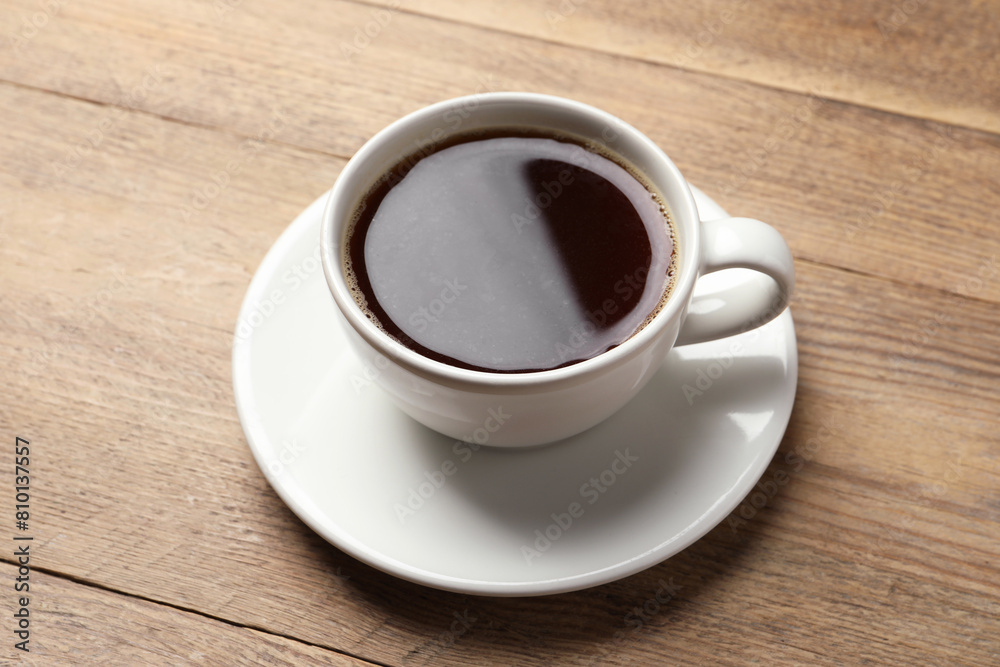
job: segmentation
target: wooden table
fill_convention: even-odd
[[[913,0],[622,2],[615,0],[392,0],[384,2],[300,0],[5,0],[0,7],[0,336],[3,532],[2,656],[39,664],[241,664],[434,665],[741,664],[1000,664],[1000,438],[1000,31],[1000,2],[950,3]],[[791,424],[764,479],[788,478],[766,502],[747,500],[721,525],[678,556],[625,580],[572,594],[526,599],[493,599],[445,593],[395,579],[350,558],[308,530],[275,495],[251,456],[235,411],[230,372],[231,336],[242,297],[263,255],[296,214],[326,189],[361,142],[394,119],[436,100],[487,90],[529,90],[571,97],[610,110],[659,142],[689,178],[731,211],[771,222],[789,240],[800,280],[792,305],[799,337],[800,379]],[[16,649],[18,547],[30,543],[30,654]],[[29,530],[15,529],[15,438],[30,441]],[[671,578],[680,587],[674,598],[636,624],[634,612]]]

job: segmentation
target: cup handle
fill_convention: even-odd
[[[793,259],[787,243],[774,228],[758,220],[746,218],[725,218],[701,222],[701,276],[731,268],[748,268],[762,273],[774,280],[750,281],[721,292],[693,298],[675,345],[698,343],[735,335],[766,324],[784,311],[793,292],[795,280]]]

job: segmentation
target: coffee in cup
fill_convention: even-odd
[[[395,340],[425,357],[461,368],[498,373],[526,373],[553,369],[585,361],[616,347],[641,330],[669,298],[677,267],[676,231],[663,198],[637,168],[605,147],[570,134],[513,126],[459,134],[420,149],[398,161],[361,198],[343,245],[344,270],[354,299],[373,323]]]

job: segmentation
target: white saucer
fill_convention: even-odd
[[[732,338],[675,349],[644,391],[612,418],[580,436],[540,448],[472,451],[416,423],[393,406],[349,351],[319,263],[318,242],[324,195],[303,212],[275,243],[252,281],[242,307],[234,344],[233,370],[236,404],[252,453],[275,491],[306,524],[335,546],[378,569],[431,587],[472,594],[505,596],[553,594],[599,585],[639,572],[685,549],[724,519],[752,489],[773,457],[789,420],[797,383],[796,338],[789,311],[764,327]],[[747,271],[726,271],[701,279],[699,294],[758,277]],[[703,220],[727,216],[716,203],[694,190]]]

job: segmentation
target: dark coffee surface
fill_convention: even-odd
[[[660,201],[624,167],[569,140],[538,136],[513,136],[513,131],[503,136],[471,136],[422,157],[402,162],[387,180],[368,194],[349,238],[345,261],[356,299],[376,323],[406,346],[430,358],[459,367],[498,372],[525,372],[556,368],[591,358],[626,341],[658,308],[671,281],[673,250],[671,226]]]

